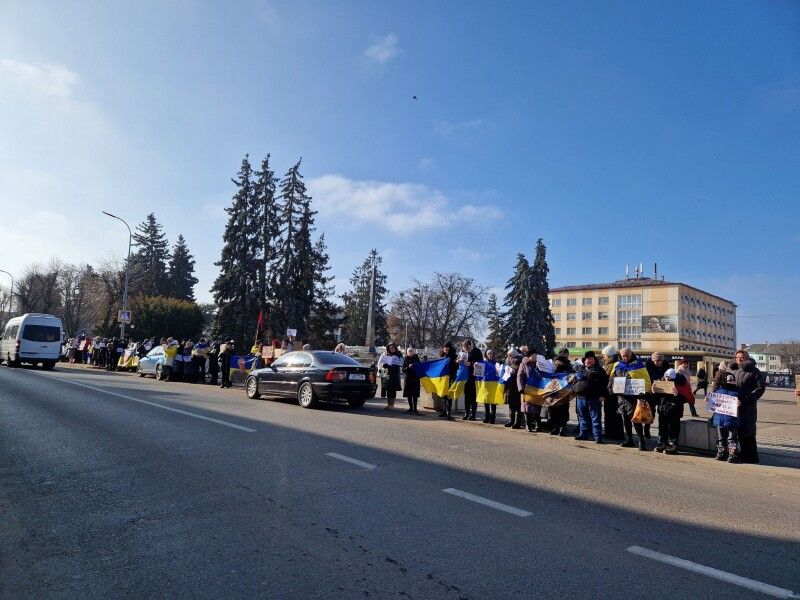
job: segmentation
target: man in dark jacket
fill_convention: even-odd
[[[569,418],[569,400],[562,400],[558,405],[548,407],[547,417],[551,427],[550,435],[557,435],[566,436],[567,432],[566,428]],[[555,373],[572,373],[574,370],[569,358],[569,350],[566,348],[562,348],[554,359]]]
[[[230,363],[231,359],[234,355],[235,350],[234,347],[234,341],[230,340],[224,345],[219,354],[218,360],[221,376],[221,381],[220,388],[230,388],[232,384],[230,380]]]
[[[638,359],[630,348],[622,348],[619,353],[620,360],[610,366],[608,370],[609,375],[608,394],[614,394],[613,390],[614,378],[640,379],[644,381],[645,394],[650,391],[651,382],[647,370],[643,362]],[[618,411],[622,417],[625,436],[622,447],[634,447],[632,432],[635,427],[638,438],[640,451],[647,451],[642,424],[638,423],[632,423],[632,418],[635,412],[638,401],[644,398],[634,395],[616,394],[618,404]]]
[[[592,434],[597,444],[602,444],[601,399],[607,394],[608,376],[605,371],[597,362],[596,356],[593,351],[587,351],[583,358],[584,369],[578,380],[573,387],[576,397],[576,401],[579,417],[579,433],[575,440],[589,440],[589,423],[591,422]]]
[[[664,355],[659,352],[654,352],[644,363],[651,381],[659,381],[663,379],[665,374],[670,367],[668,363],[664,360]],[[653,414],[656,415],[656,409],[664,399],[664,395],[651,393],[645,395],[645,399],[648,403]],[[650,426],[645,424],[644,429],[644,435],[645,439],[651,439]]]
[[[756,433],[757,411],[757,401],[765,393],[765,378],[747,352],[742,349],[735,353],[734,361],[737,368],[733,370],[740,404],[738,409],[739,425],[739,442],[741,450],[740,455],[741,461],[747,463],[759,463],[757,448]]]
[[[477,395],[474,368],[475,363],[483,361],[483,353],[475,346],[471,340],[467,339],[462,343],[462,349],[466,356],[464,363],[468,370],[468,378],[466,382],[464,390],[465,410],[464,420],[476,421],[477,401]]]

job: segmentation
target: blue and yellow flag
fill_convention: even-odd
[[[651,390],[651,382],[649,374],[644,364],[641,360],[637,359],[629,363],[627,363],[620,361],[614,364],[611,370],[611,377],[619,376],[620,377],[624,376],[633,379],[643,379],[645,382],[645,390],[648,394]]]
[[[540,405],[544,405],[549,397],[561,397],[571,389],[569,382],[570,373],[555,373],[542,375],[535,369],[531,369],[524,391],[524,401],[530,403]]]
[[[475,375],[477,398],[477,402],[484,404],[503,404],[505,386],[508,376],[503,377],[504,373],[503,365],[498,365],[493,362],[487,361],[482,361],[475,364]]]
[[[463,364],[459,364],[458,370],[455,379],[450,386],[448,393],[453,399],[457,399],[464,394],[465,385],[469,375],[469,368]]]
[[[420,383],[427,392],[442,397],[446,396],[450,387],[449,380],[449,358],[445,358],[437,360],[421,362],[413,364],[412,367],[420,379]]]

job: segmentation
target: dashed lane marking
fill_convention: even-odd
[[[369,463],[343,455],[336,453],[330,452],[325,455],[333,458],[356,465],[369,470],[375,469],[377,465]]]
[[[448,488],[441,490],[445,493],[453,495],[486,506],[520,517],[527,517],[532,515],[532,513],[528,511],[512,506],[501,503],[490,499],[452,488]]]

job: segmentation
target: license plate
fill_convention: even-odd
[[[366,375],[362,374],[350,374],[349,376],[349,380],[358,381],[363,381],[366,379]]]

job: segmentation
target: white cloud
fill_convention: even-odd
[[[444,120],[436,121],[434,124],[434,129],[440,136],[449,137],[456,134],[472,132],[481,128],[485,125],[485,121],[480,118],[477,118],[459,122],[452,122]]]
[[[377,64],[384,64],[395,57],[400,53],[400,49],[398,45],[398,37],[391,33],[383,37],[373,39],[374,43],[365,50],[363,56],[368,61]]]
[[[353,180],[339,175],[329,174],[310,181],[309,188],[314,199],[314,205],[322,217],[353,226],[364,225],[384,228],[398,235],[409,235],[426,230],[445,229],[459,223],[483,223],[497,219],[503,214],[497,207],[466,204],[456,207],[454,202],[440,191],[421,184]]]
[[[483,253],[458,246],[450,251],[451,255],[456,261],[463,262],[478,262],[486,257]]]
[[[22,62],[11,59],[3,58],[0,62],[0,72],[5,77],[28,89],[50,96],[66,97],[70,96],[79,79],[77,74],[64,66],[51,64],[37,65]]]

